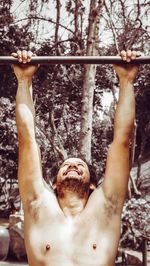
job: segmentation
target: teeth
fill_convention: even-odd
[[[76,173],[78,172],[74,170],[73,170],[71,170],[67,172]]]
[[[73,170],[69,170],[71,171],[68,171],[68,173],[74,174],[78,174],[77,171]]]

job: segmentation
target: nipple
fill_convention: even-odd
[[[48,243],[46,246],[46,251],[50,250],[50,245]]]
[[[94,250],[98,247],[97,246],[96,244],[93,244],[93,248]]]

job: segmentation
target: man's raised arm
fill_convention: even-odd
[[[133,83],[138,71],[138,67],[129,63],[132,59],[136,58],[137,54],[135,51],[131,52],[132,51],[122,51],[121,54],[123,60],[127,61],[128,64],[120,66],[116,65],[114,67],[120,83],[119,98],[115,114],[114,125],[114,134],[113,141],[109,148],[108,153],[105,176],[103,186],[103,190],[106,197],[118,205],[119,210],[121,210],[123,205],[127,190],[129,175],[129,170],[130,166],[129,159],[129,148],[130,140],[134,124],[135,114],[135,101]]]
[[[18,61],[22,63],[21,65],[14,65],[13,68],[18,81],[18,88],[16,98],[16,121],[18,134],[19,146],[19,160],[18,175],[19,187],[21,198],[24,204],[31,201],[39,196],[41,192],[44,188],[42,177],[41,164],[39,151],[38,146],[36,142],[35,135],[35,113],[33,101],[32,96],[32,78],[37,69],[37,66],[30,66],[24,65],[31,60],[32,54],[31,52],[23,51],[18,51],[17,53],[13,53],[13,56],[18,58]]]

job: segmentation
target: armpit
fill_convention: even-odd
[[[27,215],[30,215],[31,219],[32,217],[35,222],[37,222],[39,220],[41,207],[42,205],[42,200],[40,197],[39,199],[33,200],[27,203],[26,204],[25,208],[24,208]]]
[[[113,215],[117,214],[118,210],[118,200],[116,196],[110,196],[112,197],[107,197],[105,202],[104,205],[104,210],[107,217],[109,220]]]

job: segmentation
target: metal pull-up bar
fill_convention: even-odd
[[[126,63],[127,65],[127,62],[122,60],[121,57],[117,56],[34,56],[36,57],[32,57],[32,59],[30,63],[28,64],[40,64],[44,65],[55,64],[113,64],[117,63],[122,64]],[[11,56],[0,56],[0,65],[11,64],[19,64],[18,59],[15,58]],[[129,63],[142,64],[150,64],[150,56],[141,56],[132,61]]]

